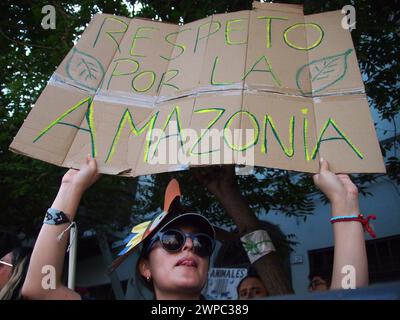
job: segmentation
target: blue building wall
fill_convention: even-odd
[[[264,217],[270,222],[277,224],[285,234],[295,234],[298,245],[294,246],[295,250],[291,255],[291,266],[293,286],[296,293],[301,294],[307,292],[309,270],[308,251],[333,246],[333,232],[331,223],[329,222],[330,216],[330,205],[325,205],[321,202],[317,202],[314,214],[307,218],[306,222],[299,218],[287,217],[282,214],[269,213]],[[377,215],[377,220],[373,221],[373,226],[378,238],[396,235],[400,235],[400,196],[397,190],[387,178],[381,177],[378,182],[369,186],[368,191],[372,193],[372,196],[360,196],[360,210],[364,215],[373,214]],[[364,239],[368,240],[372,238],[367,232]]]

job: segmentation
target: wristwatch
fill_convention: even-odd
[[[70,219],[69,219],[65,213],[59,210],[52,208],[50,208],[48,209],[43,222],[45,224],[54,225],[58,225],[66,223],[71,223]]]

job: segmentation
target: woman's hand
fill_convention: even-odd
[[[89,155],[86,158],[86,162],[80,170],[72,169],[68,170],[66,174],[63,177],[62,182],[62,186],[70,186],[77,189],[82,192],[88,189],[91,185],[97,181],[100,176],[98,172],[96,160]]]
[[[313,178],[315,184],[329,199],[332,205],[332,215],[351,215],[359,213],[358,196],[358,190],[355,184],[352,182],[347,174],[336,174],[330,171],[329,170],[329,163],[321,158],[320,167],[320,172],[314,175]]]

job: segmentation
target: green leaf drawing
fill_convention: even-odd
[[[296,83],[302,94],[307,95],[313,94],[321,91],[335,84],[342,79],[343,79],[347,71],[347,59],[353,50],[354,49],[349,49],[346,51],[336,55],[325,57],[311,62],[299,68],[296,74]],[[311,81],[312,92],[308,88],[304,88],[304,86],[310,83]]]
[[[94,57],[86,53],[75,48],[73,48],[71,57],[68,60],[66,66],[66,72],[68,77],[76,83],[84,88],[92,90],[96,90],[103,77],[105,73],[104,69],[101,63]]]

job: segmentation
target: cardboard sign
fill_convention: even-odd
[[[11,145],[12,151],[61,166],[79,168],[88,153],[97,158],[100,173],[134,176],[185,169],[189,167],[232,163],[286,169],[304,172],[318,172],[320,156],[327,159],[333,172],[386,172],[370,113],[350,32],[342,28],[343,14],[339,11],[328,12],[304,16],[302,6],[254,2],[253,10],[214,15],[182,26],[142,19],[131,19],[98,13],[52,76]]]

